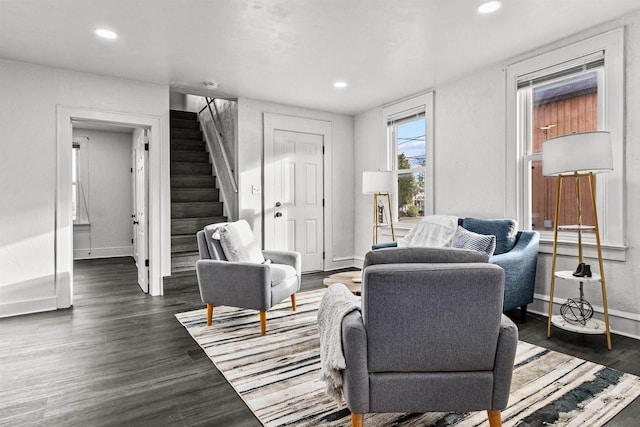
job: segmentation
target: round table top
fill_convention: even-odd
[[[360,295],[361,291],[362,271],[347,271],[333,274],[323,279],[323,286],[328,287],[337,283],[343,283],[353,294]]]

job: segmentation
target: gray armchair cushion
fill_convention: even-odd
[[[297,273],[295,269],[290,265],[278,264],[271,263],[269,266],[271,270],[271,286],[276,286],[286,280],[293,277],[297,277]]]
[[[367,331],[367,339],[369,372],[435,372],[492,370],[494,363],[495,350],[500,327],[504,286],[504,271],[499,266],[483,263],[457,263],[453,264],[398,264],[369,266],[364,270],[362,295],[364,324]],[[482,310],[469,310],[469,305],[486,308]]]

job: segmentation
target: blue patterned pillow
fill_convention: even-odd
[[[459,225],[458,227],[452,241],[452,247],[457,248],[468,249],[486,253],[490,256],[492,256],[496,247],[496,236],[479,234],[469,231]]]

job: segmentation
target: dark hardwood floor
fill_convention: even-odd
[[[81,261],[74,263],[75,274],[74,305],[72,309],[0,319],[0,426],[241,426],[261,426],[259,422],[184,329],[174,318],[175,313],[202,308],[197,286],[176,284],[166,289],[164,297],[148,297],[138,290],[135,266],[131,257]],[[551,339],[546,338],[546,319],[530,316],[527,322],[519,323],[520,339],[606,365],[640,376],[640,341],[613,335],[613,351],[607,351],[603,336],[588,337],[555,330]],[[640,417],[640,402],[636,401],[610,422],[607,426],[636,426]],[[303,276],[303,291],[320,288],[325,273],[316,273]]]

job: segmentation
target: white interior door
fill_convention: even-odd
[[[285,250],[296,250],[302,253],[303,271],[313,271],[322,270],[322,223],[323,212],[322,205],[322,152],[323,136],[283,130],[275,130],[274,137],[274,248]]]
[[[135,188],[134,200],[135,204],[134,208],[135,212],[133,217],[134,233],[134,256],[138,271],[138,283],[143,292],[148,293],[149,289],[148,236],[148,172],[148,150],[144,149],[148,146],[148,130],[144,130],[140,135],[135,142],[134,156],[135,156],[134,174]]]
[[[310,120],[286,116],[279,116],[279,127],[265,129],[265,162],[265,207],[264,211],[265,237],[265,247],[270,249],[299,251],[302,255],[302,272],[323,270],[324,266],[323,256],[324,246],[323,236],[324,232],[323,185],[323,154],[324,134],[312,132],[304,123]]]

